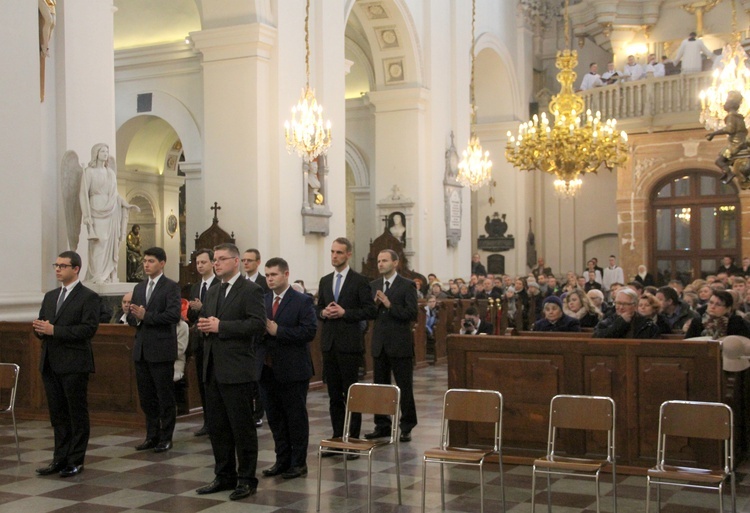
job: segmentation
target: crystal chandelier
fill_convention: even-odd
[[[472,0],[471,57],[470,97],[471,107],[471,134],[468,146],[462,153],[462,158],[458,165],[458,175],[456,179],[461,185],[469,187],[474,192],[491,181],[492,163],[489,159],[489,151],[483,151],[479,138],[475,132],[476,118],[476,110],[474,90],[475,44],[474,29],[475,31],[475,0]]]
[[[569,0],[566,0],[564,17],[565,25],[565,49],[557,52],[556,66],[560,71],[557,76],[562,90],[550,100],[548,110],[555,116],[552,122],[544,113],[521,125],[515,138],[509,130],[505,154],[506,158],[513,166],[523,170],[540,170],[558,177],[554,183],[556,192],[563,197],[573,197],[581,187],[581,175],[596,171],[603,165],[611,171],[614,167],[624,164],[627,159],[627,134],[617,129],[615,119],[602,120],[600,111],[593,115],[589,109],[583,116],[584,100],[572,90],[576,75],[573,70],[577,64],[577,51],[570,49],[570,38],[568,8]]]
[[[726,113],[723,107],[729,91],[739,91],[745,100],[740,104],[739,114],[746,118],[750,112],[750,72],[745,63],[747,56],[745,51],[741,44],[741,35],[736,26],[736,16],[735,1],[732,0],[732,41],[723,48],[720,67],[714,71],[712,84],[708,89],[700,91],[701,111],[699,119],[706,129],[712,131],[719,130],[725,126],[724,120]]]
[[[306,85],[302,92],[301,97],[297,105],[292,108],[292,120],[284,123],[285,131],[286,146],[289,153],[295,152],[307,162],[312,162],[321,154],[325,154],[330,146],[331,142],[331,128],[330,121],[326,121],[325,128],[322,117],[322,108],[316,100],[314,89],[310,89],[310,69],[309,22],[310,0],[307,0],[306,6],[305,29],[305,41],[306,55],[305,59],[306,73]]]

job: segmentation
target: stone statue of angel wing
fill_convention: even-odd
[[[82,211],[79,196],[83,171],[83,167],[79,162],[79,158],[75,151],[69,150],[64,153],[61,165],[61,179],[63,202],[66,224],[68,242],[71,250],[76,251],[78,246],[82,217]]]

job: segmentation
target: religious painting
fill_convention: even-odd
[[[176,233],[178,225],[178,220],[172,211],[167,220],[167,233],[172,239]]]

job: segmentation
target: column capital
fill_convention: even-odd
[[[273,48],[276,42],[277,28],[261,23],[253,23],[241,25],[203,30],[190,33],[195,49],[203,54],[203,62],[220,61],[239,58],[255,57],[270,60]]]
[[[180,163],[179,166],[180,170],[184,173],[185,177],[185,181],[194,180],[200,180],[202,176],[202,162],[196,161],[190,162],[186,161]]]

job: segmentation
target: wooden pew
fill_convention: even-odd
[[[722,401],[730,397],[730,405],[740,409],[746,400],[744,384],[739,384],[728,394],[722,363],[719,343],[698,341],[596,339],[585,336],[526,334],[508,337],[448,336],[448,388],[473,388],[497,390],[504,394],[503,452],[509,462],[527,464],[545,452],[550,399],[557,393],[612,396],[617,406],[617,437],[618,471],[641,473],[653,464],[656,453],[659,405],[666,400]],[[680,458],[688,465],[718,464],[721,458],[718,444],[691,441],[680,449]],[[605,440],[597,436],[585,438],[578,433],[568,432],[561,437],[560,450],[582,455],[603,453]],[[485,428],[469,428],[464,425],[451,433],[457,443],[485,443],[491,439],[491,433]]]

